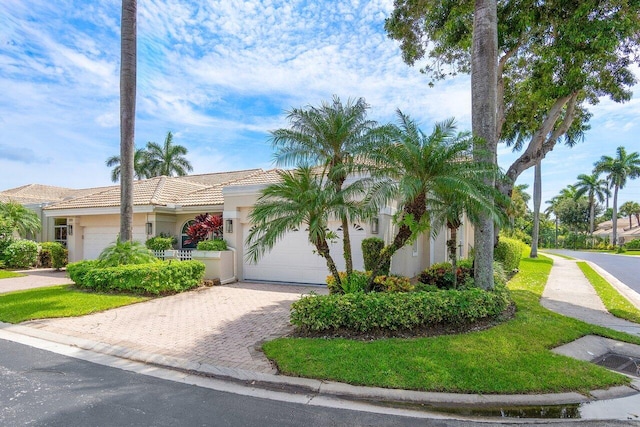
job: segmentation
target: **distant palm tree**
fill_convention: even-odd
[[[148,152],[142,148],[137,148],[134,153],[134,178],[139,180],[153,177],[149,165]],[[111,174],[111,181],[116,182],[119,180],[121,171],[120,162],[120,156],[111,156],[105,162],[107,167],[113,167]]]
[[[596,198],[601,204],[610,193],[607,180],[599,178],[599,174],[595,173],[591,175],[581,174],[577,177],[578,181],[574,186],[576,190],[574,197],[575,200],[587,194],[589,204],[590,214],[590,234],[593,234],[595,227],[595,216]]]
[[[41,228],[41,223],[37,214],[33,211],[14,201],[9,201],[4,203],[0,201],[0,222],[4,225],[11,231],[15,231],[22,237],[26,237],[28,233],[36,234]]]
[[[173,176],[174,172],[178,176],[185,176],[189,172],[193,170],[193,168],[189,161],[184,157],[188,152],[186,147],[179,145],[174,145],[172,132],[169,131],[162,146],[153,142],[148,142],[147,147],[149,167],[154,176]]]
[[[636,202],[631,201],[627,201],[620,206],[620,213],[624,216],[629,216],[629,228],[633,228],[632,219],[635,215],[637,220],[640,215],[640,205]],[[638,225],[640,225],[640,221],[639,223]]]
[[[640,177],[640,155],[637,151],[627,154],[625,147],[621,146],[617,148],[616,157],[602,156],[600,160],[595,163],[594,173],[598,173],[603,172],[607,174],[607,179],[612,183],[614,191],[613,196],[613,210],[612,219],[613,225],[612,234],[612,244],[617,246],[617,213],[618,215],[617,201],[618,191],[626,185],[628,179],[634,179]]]

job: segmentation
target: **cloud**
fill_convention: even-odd
[[[24,147],[15,147],[9,146],[5,144],[0,144],[0,159],[3,160],[22,163],[28,164],[45,163],[49,163],[50,159],[41,156],[37,154],[32,150],[28,148]]]

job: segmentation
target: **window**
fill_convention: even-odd
[[[54,218],[54,241],[61,243],[65,248],[67,245],[67,218]]]
[[[186,249],[191,249],[196,248],[196,244],[193,242],[191,242],[187,244],[184,242],[190,239],[188,235],[186,234],[187,230],[191,225],[195,224],[195,220],[188,220],[183,226],[181,230],[181,248]]]

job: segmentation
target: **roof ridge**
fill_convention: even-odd
[[[150,199],[150,203],[153,204],[158,204],[158,200],[160,197],[165,186],[166,180],[167,177],[163,175],[162,177],[161,175],[155,190],[154,193]]]
[[[229,180],[221,183],[216,186],[221,187],[223,187],[231,183],[244,180],[255,177],[255,176],[269,172],[270,171],[265,171],[261,168],[257,168],[254,172],[250,174],[243,177],[238,178]]]

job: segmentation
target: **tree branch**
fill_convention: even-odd
[[[499,59],[497,73],[497,109],[496,132],[497,140],[501,140],[502,129],[506,119],[504,96],[504,76],[503,78],[504,69],[508,60],[515,55],[522,43],[519,41],[517,45],[512,49],[508,51]]]

